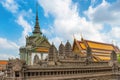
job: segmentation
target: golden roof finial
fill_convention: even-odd
[[[113,40],[112,39],[112,44],[115,45],[115,41]]]
[[[112,44],[115,46],[117,46],[117,42],[114,40],[112,40]]]

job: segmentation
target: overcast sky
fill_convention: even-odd
[[[57,47],[61,42],[61,41],[65,44],[68,39],[72,45],[73,39],[73,34],[76,39],[80,39],[81,37],[81,33],[85,39],[103,42],[108,43],[112,43],[118,46],[120,46],[120,0],[4,0],[0,0],[0,59],[7,59],[12,57],[14,58],[19,57],[19,47],[25,45],[25,36],[30,35],[34,27],[35,23],[36,3],[36,1],[38,1],[39,7],[38,5],[39,18],[40,26],[41,30],[46,37],[47,37],[50,42],[54,42],[54,43]]]

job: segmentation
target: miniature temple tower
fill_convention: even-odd
[[[62,41],[59,47],[59,55],[62,56],[63,56],[65,52],[65,48],[63,44],[62,45]]]
[[[55,63],[57,60],[57,50],[55,46],[53,45],[55,44],[52,44],[49,49],[49,56],[48,57],[49,65],[55,65]]]
[[[67,43],[65,45],[65,55],[68,56],[72,53],[71,45],[68,40]]]
[[[20,50],[20,59],[25,60],[28,65],[34,65],[35,62],[35,64],[40,60],[45,60],[47,58],[49,50],[50,44],[47,38],[42,34],[39,23],[38,12],[38,6],[37,4],[36,11],[36,16],[34,29],[32,33],[32,35],[26,37],[26,45],[24,47],[20,47],[19,52]]]

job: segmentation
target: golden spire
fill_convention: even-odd
[[[41,33],[39,24],[38,11],[38,2],[36,2],[36,20],[34,29],[33,34],[42,34],[42,31]]]

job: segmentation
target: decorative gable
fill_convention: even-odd
[[[45,39],[41,41],[36,44],[37,47],[48,47],[49,48],[50,47],[50,43]]]

